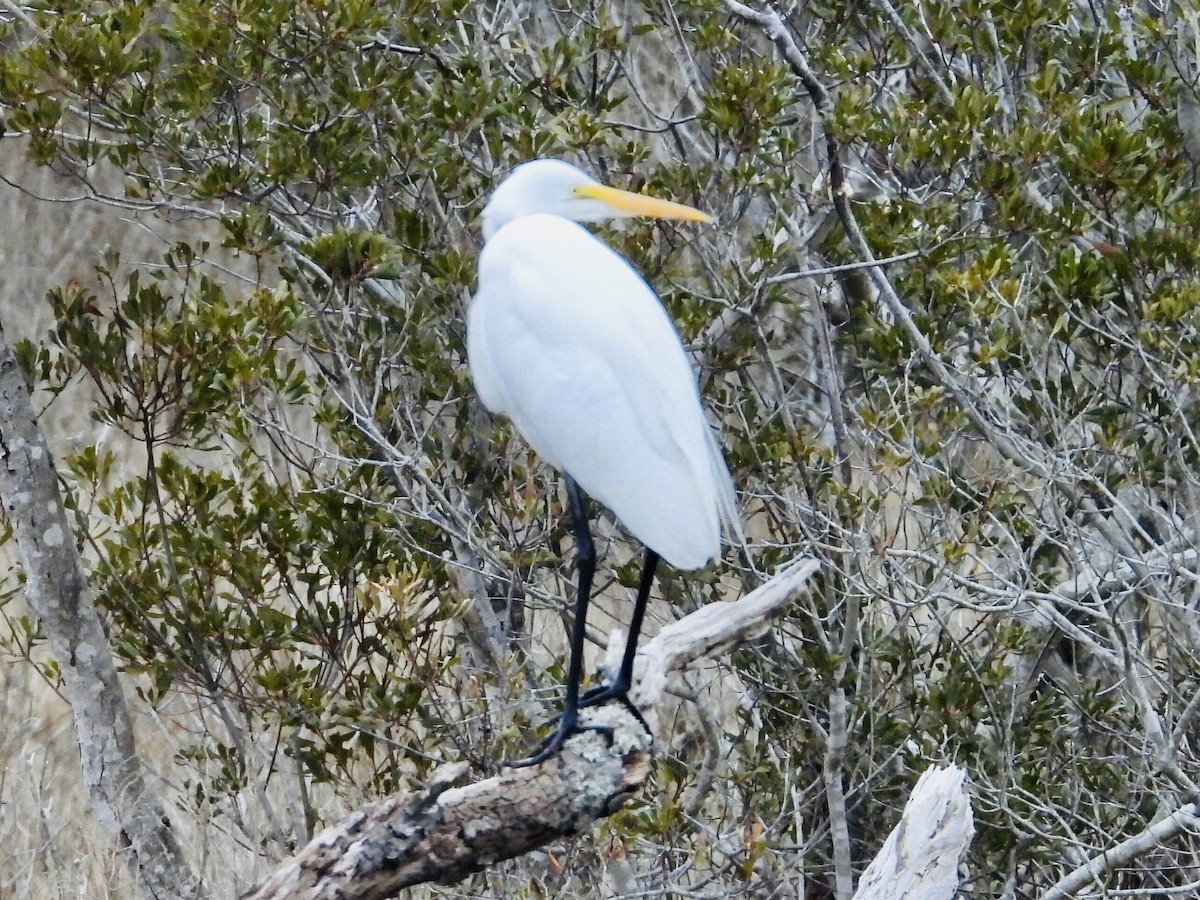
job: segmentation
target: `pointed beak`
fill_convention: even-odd
[[[601,202],[615,211],[617,215],[674,219],[700,222],[711,222],[713,217],[701,211],[685,205],[640,194],[600,185],[586,185],[576,189],[577,196]]]

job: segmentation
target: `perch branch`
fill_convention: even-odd
[[[521,855],[557,839],[573,835],[616,810],[647,780],[653,740],[636,717],[619,703],[585,711],[580,722],[587,729],[569,738],[562,752],[537,766],[512,770],[473,784],[457,785],[468,770],[462,763],[442,767],[422,790],[391,796],[362,808],[320,834],[241,900],[326,900],[352,896],[361,900],[382,900],[407,887],[426,882],[453,883],[496,862]],[[665,627],[638,655],[631,700],[646,720],[651,721],[668,673],[765,633],[818,568],[813,560],[797,560],[740,601],[713,603]]]

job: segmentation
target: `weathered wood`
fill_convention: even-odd
[[[589,729],[570,737],[561,753],[536,766],[513,770],[473,784],[453,786],[468,771],[465,763],[443,767],[421,791],[395,795],[362,808],[320,834],[260,886],[243,895],[243,900],[330,900],[352,897],[362,900],[391,897],[403,888],[426,882],[451,883],[496,862],[523,854],[559,838],[575,835],[595,821],[613,813],[646,782],[653,740],[636,716],[618,702],[584,712],[580,722]],[[653,709],[661,697],[666,673],[702,657],[709,657],[766,631],[817,568],[816,562],[806,559],[790,566],[740,601],[711,604],[668,626],[640,652],[635,670],[640,676],[630,697],[644,717],[653,718]]]
[[[968,848],[974,834],[973,816],[966,786],[966,771],[952,764],[947,768],[932,767],[922,774],[912,792],[899,821],[861,878],[853,900],[904,900],[909,897],[927,900],[953,900],[959,884],[959,860]]]
[[[24,576],[24,598],[40,623],[62,675],[64,691],[74,717],[83,777],[98,819],[130,853],[128,857],[145,897],[165,899],[198,896],[197,879],[189,868],[163,808],[147,781],[145,767],[136,750],[133,724],[118,677],[116,664],[87,580],[59,489],[57,470],[31,404],[28,389],[11,346],[0,329],[0,492],[19,552]]]

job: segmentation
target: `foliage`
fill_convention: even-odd
[[[836,835],[846,832],[859,870],[880,846],[915,778],[930,762],[957,759],[972,772],[979,833],[968,862],[974,897],[1032,897],[1067,871],[1196,796],[1190,696],[1200,675],[1193,607],[1199,365],[1195,4],[1082,7],[1065,3],[809,4],[789,21],[835,102],[819,117],[787,62],[761,34],[714,2],[512,7],[463,3],[67,2],[9,17],[0,33],[0,104],[33,160],[70,172],[105,198],[97,171],[120,171],[125,202],[204,220],[219,237],[172,246],[160,262],[103,260],[94,286],[55,290],[53,344],[23,349],[27,371],[47,396],[89,384],[96,420],[124,437],[83,447],[63,465],[114,644],[146,703],[166,716],[187,699],[178,759],[191,803],[224,813],[257,803],[236,839],[278,854],[323,818],[309,788],[321,784],[347,804],[422,776],[437,760],[465,756],[483,770],[526,746],[539,713],[517,702],[560,678],[554,639],[541,646],[569,585],[571,547],[554,476],[475,402],[464,365],[462,315],[473,284],[477,213],[491,185],[516,161],[544,154],[580,159],[609,179],[705,206],[720,228],[640,224],[602,233],[646,273],[702,362],[702,382],[742,496],[753,542],[712,571],[664,580],[663,597],[684,607],[747,589],[800,552],[822,558],[823,578],[769,642],[742,653],[710,683],[693,675],[648,796],[547,866],[516,864],[479,878],[477,893],[578,889],[628,854],[644,889],[676,885],[718,896],[833,883]],[[862,268],[797,274],[862,262],[830,203],[827,134],[848,163],[853,213],[915,325],[949,375],[941,377]],[[1191,838],[1162,847],[1153,871],[1113,871],[1111,886],[1150,891],[1186,884]],[[622,600],[636,576],[632,548],[609,527],[606,598]],[[494,615],[511,641],[499,669],[463,622]],[[269,813],[267,787],[302,799],[302,826]],[[830,760],[848,819],[830,811]],[[249,272],[240,283],[212,262]]]

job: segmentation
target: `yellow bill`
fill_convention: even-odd
[[[576,188],[577,196],[602,202],[622,215],[657,218],[663,218],[702,222],[712,221],[712,216],[686,205],[649,196],[600,185],[587,185]]]

